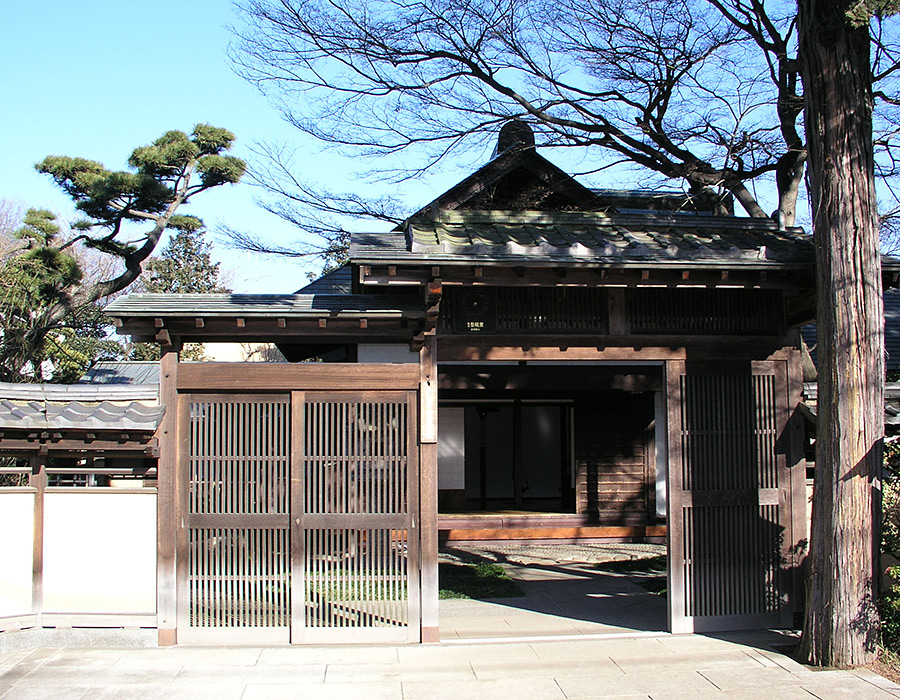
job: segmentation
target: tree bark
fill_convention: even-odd
[[[798,0],[799,50],[804,84],[809,176],[817,266],[819,360],[818,419],[807,607],[801,651],[809,663],[847,668],[873,661],[879,640],[876,577],[883,427],[883,311],[873,162],[872,105],[868,26],[854,27],[847,18],[847,0]]]

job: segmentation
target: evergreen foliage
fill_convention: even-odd
[[[121,351],[121,345],[108,338],[101,314],[102,302],[135,282],[165,231],[194,232],[203,229],[200,218],[178,213],[179,208],[203,191],[229,183],[236,183],[246,170],[244,161],[226,154],[235,136],[225,129],[200,124],[189,134],[171,130],[149,145],[134,149],[128,161],[130,170],[114,171],[93,160],[67,156],[48,156],[36,166],[71,197],[82,218],[71,225],[71,232],[64,236],[52,213],[30,209],[18,231],[5,233],[12,243],[3,246],[3,265],[0,282],[0,381],[69,381],[77,377],[95,360]],[[82,259],[85,253],[94,253],[107,261],[101,270],[86,275]]]
[[[158,257],[150,257],[140,283],[144,291],[151,293],[174,293],[185,294],[208,293],[226,293],[232,291],[219,282],[219,263],[212,261],[210,254],[212,246],[205,238],[202,230],[179,230],[174,234]],[[152,343],[138,343],[133,346],[131,359],[144,361],[158,360],[160,356],[160,347]],[[183,360],[201,360],[204,356],[202,344],[186,344],[180,353]]]

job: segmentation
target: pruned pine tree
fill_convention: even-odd
[[[185,294],[208,293],[228,293],[231,289],[219,282],[219,262],[212,262],[211,253],[212,246],[205,238],[203,230],[190,231],[176,231],[158,256],[151,257],[146,262],[145,271],[136,286],[147,293],[172,293]],[[131,359],[147,361],[160,359],[160,349],[156,343],[137,343],[132,347]],[[189,343],[181,350],[181,358],[187,360],[203,360],[205,355],[201,344]]]
[[[142,264],[153,252],[165,230],[194,231],[203,227],[199,218],[177,213],[180,207],[205,190],[239,181],[245,170],[245,162],[226,153],[235,139],[229,131],[208,125],[197,125],[190,135],[180,131],[169,131],[151,144],[135,149],[129,159],[129,171],[112,171],[95,161],[65,156],[49,156],[36,166],[37,170],[50,176],[72,199],[83,218],[72,225],[73,233],[63,237],[51,214],[33,211],[16,237],[16,243],[5,252],[4,270],[0,280],[0,313],[3,317],[3,344],[0,359],[0,381],[39,381],[45,377],[35,369],[45,365],[53,343],[64,337],[66,330],[81,327],[72,320],[82,313],[98,313],[95,305],[132,284],[141,274]],[[86,274],[76,252],[80,248],[92,251],[113,262],[96,269],[97,274]],[[89,332],[104,337],[95,328]],[[86,364],[95,358],[84,357]]]

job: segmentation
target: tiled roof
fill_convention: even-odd
[[[88,404],[76,401],[60,404],[37,401],[15,401],[7,399],[0,399],[0,428],[26,430],[82,430],[95,431],[110,430],[134,432],[155,432],[165,411],[165,406],[149,406],[136,402],[123,406],[104,401],[99,404]]]
[[[437,218],[411,221],[405,240],[400,233],[358,235],[353,238],[350,257],[356,262],[375,260],[463,262],[475,259],[500,262],[543,261],[551,265],[561,262],[602,264],[629,263],[726,263],[730,265],[781,266],[792,264],[807,267],[813,264],[812,238],[798,228],[779,229],[775,222],[762,219],[669,213],[620,215],[600,212],[517,212],[460,210],[441,212]]]
[[[304,316],[320,317],[324,314],[331,316],[347,316],[374,315],[390,317],[417,317],[424,314],[421,301],[418,297],[391,295],[314,295],[304,294],[282,295],[222,294],[132,294],[117,299],[105,308],[106,315],[114,317],[213,317],[256,316],[279,317]]]
[[[0,383],[0,399],[24,401],[68,402],[72,401],[93,402],[111,401],[118,402],[143,401],[156,401],[158,397],[159,384],[113,384],[85,383],[67,384],[13,383]]]
[[[159,385],[159,362],[119,361],[97,362],[83,377],[78,380],[78,384],[111,385],[127,385],[131,386],[152,385]]]
[[[296,294],[335,295],[338,294],[350,294],[352,290],[352,270],[349,265],[345,265],[316,279],[297,291]]]

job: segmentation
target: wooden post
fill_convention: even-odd
[[[514,507],[521,510],[523,507],[523,494],[525,485],[523,478],[524,473],[523,458],[522,401],[516,400],[513,406],[513,477],[514,499]]]
[[[176,544],[178,509],[177,505],[178,439],[178,413],[177,388],[178,346],[162,346],[160,365],[160,403],[167,408],[159,429],[159,451],[157,489],[157,615],[158,645],[169,646],[176,643],[177,591]]]
[[[684,552],[684,543],[683,514],[676,511],[682,507],[683,476],[680,408],[682,403],[681,378],[685,373],[685,363],[681,361],[668,361],[665,365],[666,404],[668,445],[667,549],[668,570],[667,575],[669,631],[674,634],[694,632],[692,626],[686,618],[685,597],[686,584],[683,564]]]
[[[47,482],[45,456],[32,456],[30,460],[31,472],[29,476],[29,485],[36,490],[34,496],[33,547],[33,561],[32,572],[33,576],[32,599],[32,612],[35,616],[35,622],[38,628],[42,626],[43,601],[43,558],[44,510],[45,490]]]
[[[438,585],[438,532],[437,461],[438,417],[436,337],[433,332],[426,335],[424,345],[420,351],[420,365],[421,377],[419,389],[420,414],[419,418],[420,444],[420,532],[421,540],[420,555],[421,577],[421,642],[439,642]]]
[[[630,333],[630,328],[627,305],[626,290],[622,288],[610,288],[607,290],[608,300],[608,326],[610,335],[626,335]]]
[[[806,486],[806,463],[804,451],[805,433],[804,421],[797,409],[802,402],[803,382],[803,368],[800,350],[792,348],[789,353],[787,362],[788,406],[790,412],[789,425],[786,429],[790,431],[789,450],[787,457],[787,466],[791,476],[790,492],[791,508],[792,554],[790,562],[792,576],[789,591],[791,608],[796,612],[802,612],[804,591],[803,584],[802,567],[809,548],[807,533],[808,500]]]

